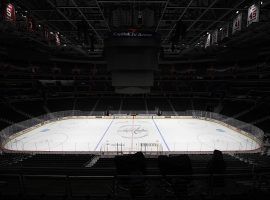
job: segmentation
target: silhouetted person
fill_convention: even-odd
[[[104,113],[105,116],[109,116],[109,109],[107,108]]]
[[[114,161],[115,162],[117,175],[128,175],[130,174],[129,161],[130,163],[129,159],[130,161],[129,157],[131,156],[115,156]]]
[[[177,198],[180,198],[187,195],[188,184],[189,184],[191,180],[191,176],[193,172],[191,163],[190,159],[188,155],[182,155],[169,157],[167,156],[162,155],[158,157],[158,165],[161,173],[165,178],[166,181],[171,185],[174,192]],[[185,177],[180,177],[177,175],[185,175]],[[171,175],[168,178],[167,175]]]
[[[133,155],[125,155],[123,156],[115,156],[114,161],[115,162],[117,175],[123,176],[122,175],[126,176],[130,175],[133,169],[132,156]],[[118,187],[124,189],[122,188],[128,189],[130,177],[118,177],[117,180]]]
[[[114,160],[116,165],[116,170],[118,175],[131,175],[127,178],[119,178],[117,179],[118,183],[118,188],[121,189],[128,189],[129,192],[132,198],[137,196],[141,196],[145,195],[146,191],[146,181],[144,176],[146,169],[146,165],[145,158],[142,152],[137,152],[137,153],[133,155],[121,156],[116,156]]]
[[[129,190],[131,197],[144,196],[146,193],[146,181],[143,173],[138,169],[137,170],[133,170],[130,175],[131,175],[129,182]]]
[[[166,176],[168,173],[169,168],[168,170],[168,168],[170,165],[168,156],[164,155],[160,155],[159,157],[158,155],[158,165],[161,175]]]
[[[146,162],[144,154],[142,152],[138,152],[136,153],[132,156],[133,158],[133,166],[134,166],[136,171],[140,171],[143,174],[145,174],[146,168]]]
[[[183,175],[186,177],[173,177],[171,180],[172,186],[175,194],[177,198],[182,198],[183,196],[187,196],[188,188],[188,186],[191,181],[191,176],[193,172],[191,163],[190,159],[188,155],[178,155],[180,156],[175,156],[170,158],[171,160],[171,164],[173,168],[172,171],[174,175]]]
[[[129,181],[129,189],[131,197],[134,198],[138,196],[144,196],[146,193],[146,181],[144,176],[146,172],[146,162],[144,154],[142,152],[138,152],[131,156],[130,169],[130,173],[131,177]]]
[[[226,170],[226,164],[223,158],[223,156],[222,152],[218,150],[214,150],[212,158],[208,163],[207,168],[208,172],[210,175],[210,186],[215,186],[219,187],[224,186],[224,177],[222,176],[215,177],[211,175],[215,174],[221,174],[219,175],[225,174]]]

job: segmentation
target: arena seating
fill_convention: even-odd
[[[171,99],[172,104],[176,111],[179,111],[192,110],[192,105],[191,100],[185,99],[178,99],[174,98],[176,99]]]
[[[44,110],[44,103],[40,101],[28,101],[26,102],[25,101],[21,102],[11,103],[10,108],[14,110],[15,112],[19,113],[24,116],[27,117],[31,118],[39,116],[44,114],[45,112],[46,114],[46,110]]]
[[[10,125],[14,123],[22,121],[28,118],[26,118],[26,117],[11,109],[11,108],[7,106],[5,107],[1,107],[0,110],[1,114],[2,112],[1,118],[7,121],[3,121],[1,122],[5,122],[5,123]]]
[[[240,101],[226,101],[223,103],[224,107],[225,108],[223,108],[221,113],[226,116],[233,116],[238,114],[242,112],[243,111],[247,110],[249,108],[253,105],[255,104],[253,103],[246,102]]]
[[[30,155],[19,153],[15,153],[11,154],[1,154],[0,157],[0,167],[9,167],[17,164],[22,162],[23,160],[28,158],[29,156]]]
[[[223,157],[227,167],[224,173],[225,186],[220,190],[217,184],[210,186],[209,177],[209,163],[212,158],[212,154],[173,155],[162,157],[166,160],[170,159],[170,165],[165,162],[166,170],[162,169],[162,165],[158,164],[161,157],[144,157],[141,153],[137,156],[132,155],[118,156],[114,158],[99,158],[95,165],[91,167],[86,167],[89,162],[95,156],[91,155],[61,155],[38,154],[34,155],[24,154],[15,154],[5,153],[0,156],[1,160],[0,175],[0,184],[3,184],[1,191],[3,197],[11,198],[17,195],[27,196],[30,199],[46,199],[50,198],[57,199],[67,198],[72,199],[83,199],[87,198],[96,199],[112,199],[110,198],[124,199],[132,197],[144,199],[163,198],[168,199],[183,198],[194,199],[202,190],[207,197],[211,191],[205,189],[209,187],[215,190],[215,197],[224,194],[230,188],[228,195],[235,199],[239,193],[247,191],[253,187],[251,184],[254,171],[252,163],[239,158],[248,158],[254,162],[259,163],[264,159],[269,164],[269,157],[260,157],[263,159],[258,159],[258,154],[249,155],[245,154],[239,154],[235,156],[224,154]],[[189,178],[180,176],[194,174]],[[182,165],[190,160],[190,165]],[[267,177],[263,176],[261,180],[267,180]],[[17,185],[16,189],[10,188],[12,187]],[[12,171],[12,176],[7,175]],[[162,178],[162,174],[167,176]],[[220,180],[220,178],[211,180]],[[172,168],[168,171],[168,167]],[[24,181],[20,181],[22,177]],[[191,190],[195,192],[190,193]]]
[[[118,111],[120,109],[121,99],[119,98],[100,98],[98,103],[95,109],[95,111],[101,111],[110,110],[114,110]]]
[[[4,153],[0,156],[1,160],[2,167],[7,166],[13,165],[13,167],[50,167],[71,168],[75,168],[77,167],[84,168],[88,161],[90,161],[93,157],[93,155],[83,154],[32,154],[8,153]],[[238,156],[232,156],[224,153],[224,159],[227,164],[227,172],[231,173],[246,172],[251,172],[253,163],[268,163],[270,157],[256,154],[235,154]],[[207,173],[206,168],[208,163],[212,156],[211,154],[188,154],[194,173]],[[94,169],[116,169],[115,161],[114,158],[99,158],[97,162],[91,167]],[[158,167],[159,169],[158,159],[154,157],[146,157],[144,162],[147,170],[147,174],[156,174]],[[172,158],[179,155],[170,155]],[[250,162],[245,161],[248,159]]]
[[[240,173],[251,172],[253,166],[243,162],[242,162],[238,159],[232,156],[226,154],[225,153],[224,158],[228,164],[227,171],[229,173]],[[205,173],[207,173],[207,169],[206,171],[208,161],[211,159],[211,155],[207,154],[202,154],[198,155],[194,154],[190,154],[189,157],[190,158],[194,173],[200,174]],[[100,158],[97,162],[93,167],[93,168],[98,169],[102,169],[101,168],[114,171],[116,168],[116,166],[113,158]],[[158,160],[155,158],[147,158],[145,159],[146,167],[146,173],[149,174],[160,174],[158,164]],[[175,155],[170,155],[173,156],[177,156]]]
[[[158,108],[162,111],[172,111],[172,109],[169,104],[166,98],[150,98],[152,97],[148,98],[147,99],[148,110],[156,110],[156,108]]]
[[[84,98],[82,99],[77,99],[75,103],[75,108],[73,108],[77,110],[88,111],[93,111],[91,110],[95,108],[94,107],[98,100],[98,98]]]
[[[127,98],[123,99],[122,111],[123,110],[127,111],[131,111],[131,112],[135,110],[137,111],[139,110],[141,111],[145,111],[146,110],[144,100],[143,98]]]
[[[60,111],[64,111],[68,109],[71,109],[72,111],[73,105],[74,100],[72,99],[63,99],[65,100],[60,101],[62,100],[48,100],[47,102],[47,106],[49,110],[49,111],[54,112]]]
[[[235,157],[240,160],[244,162],[248,163],[252,165],[254,165],[255,169],[258,170],[263,171],[267,171],[269,169],[270,165],[270,157],[266,155],[261,155],[261,153],[247,154],[241,153],[243,154],[236,154]]]
[[[62,154],[36,154],[34,155],[30,155],[27,159],[23,160],[15,165],[15,166],[13,164],[13,167],[24,167],[39,168],[39,167],[46,168],[71,168],[82,167],[88,162],[92,159],[93,155],[84,155]]]

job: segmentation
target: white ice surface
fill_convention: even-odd
[[[40,151],[130,151],[196,151],[211,151],[215,149],[223,150],[248,150],[257,149],[259,146],[255,141],[231,129],[217,123],[198,119],[108,119],[67,119],[46,124],[17,137],[9,141],[4,147],[11,150]]]

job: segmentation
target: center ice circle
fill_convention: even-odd
[[[148,130],[144,127],[142,125],[138,125],[137,124],[133,125],[123,125],[118,128],[117,132],[121,137],[126,138],[142,138],[148,136]]]

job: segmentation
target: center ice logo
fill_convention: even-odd
[[[120,137],[129,138],[140,138],[148,136],[148,130],[147,130],[143,127],[141,126],[143,125],[123,125],[122,127],[121,125],[117,131],[118,134],[122,136]]]

